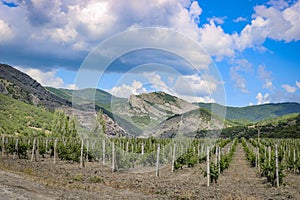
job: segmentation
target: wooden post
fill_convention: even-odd
[[[36,138],[34,138],[33,143],[32,151],[31,162],[34,160],[35,161],[37,161],[36,148]]]
[[[258,145],[257,154],[257,160],[258,164],[257,162],[258,170],[260,173],[260,152],[259,147]]]
[[[293,153],[293,163],[294,173],[296,173],[296,152],[294,148]]]
[[[16,138],[15,149],[14,150],[13,159],[15,159],[15,157],[18,153],[18,138]]]
[[[6,137],[2,136],[2,157],[4,157],[6,152],[6,148],[4,147],[6,147],[5,142],[5,138]]]
[[[112,143],[112,172],[115,172],[115,149],[114,140]]]
[[[158,144],[157,149],[157,154],[156,167],[156,177],[160,176],[159,175],[159,162],[160,148],[160,144]]]
[[[89,160],[88,153],[89,155],[89,140],[87,140],[86,148],[87,148],[86,158],[86,162],[90,161]]]
[[[219,163],[218,162],[218,146],[216,146],[215,157],[215,164]]]
[[[265,146],[264,155],[264,159],[267,160],[267,146]]]
[[[81,143],[81,147],[80,160],[80,167],[84,167],[84,161],[83,157],[84,151],[84,141],[82,138]]]
[[[144,143],[142,141],[142,148],[141,146],[142,150],[141,148],[141,154],[144,155]]]
[[[105,163],[105,139],[103,139],[102,142],[102,161],[104,165]]]
[[[218,172],[220,175],[221,170],[220,172],[221,169],[220,167],[221,153],[221,149],[222,148],[218,147]]]
[[[56,164],[57,150],[57,138],[55,138],[54,143],[54,154],[53,159],[54,157],[53,163]]]
[[[209,146],[207,146],[207,186],[211,185],[210,184],[210,165],[209,150]]]
[[[275,162],[276,166],[276,186],[279,187],[279,178],[278,163],[278,151],[277,147],[278,148],[276,143],[275,148],[275,154],[276,164]]]
[[[174,172],[175,159],[176,151],[176,144],[175,142],[173,146],[172,159],[172,165],[171,172]]]
[[[46,138],[45,144],[46,148],[45,146],[46,150],[46,154],[48,151],[48,138]]]
[[[255,157],[256,155],[255,160],[255,166],[257,169],[258,165],[258,158],[257,147],[255,147]]]
[[[129,142],[127,140],[126,145],[126,153],[128,153],[129,147]]]
[[[271,148],[272,147],[268,146],[268,164],[270,167],[271,163]]]
[[[258,144],[258,147],[260,147],[260,129],[258,129],[258,136],[257,140]]]

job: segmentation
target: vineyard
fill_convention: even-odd
[[[248,198],[269,198],[276,199],[289,198],[298,199],[300,195],[299,191],[300,183],[300,140],[296,139],[218,139],[194,139],[183,137],[172,139],[146,138],[108,138],[103,135],[99,137],[80,138],[69,133],[69,137],[37,137],[1,135],[1,169],[16,172],[44,185],[67,190],[85,191],[91,198],[98,193],[121,199],[120,193],[127,191],[126,198],[177,198],[182,199],[209,198],[213,199]]]

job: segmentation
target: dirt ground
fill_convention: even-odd
[[[214,183],[209,187],[206,186],[206,179],[201,172],[200,168],[205,169],[205,163],[196,166],[192,168],[185,168],[172,173],[170,166],[160,169],[160,177],[155,177],[155,172],[136,173],[120,172],[116,172],[112,173],[110,168],[97,162],[88,162],[84,168],[80,168],[79,163],[70,163],[63,161],[59,161],[55,166],[50,158],[41,159],[37,162],[8,158],[0,158],[0,199],[300,199],[300,174],[288,174],[285,178],[285,184],[279,188],[272,187],[266,182],[265,178],[261,178],[258,174],[256,168],[251,168],[245,158],[245,154],[240,143],[238,144],[237,149],[230,167],[219,178],[218,183]]]

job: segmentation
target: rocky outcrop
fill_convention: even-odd
[[[53,109],[61,107],[62,105],[66,105],[71,106],[71,103],[55,95],[48,91],[35,80],[26,74],[21,72],[14,68],[8,65],[4,64],[0,64],[0,92],[4,94],[13,96],[14,98],[31,104],[38,105],[42,105],[49,109]]]
[[[156,126],[168,118],[176,115],[185,113],[198,108],[197,106],[169,94],[162,92],[151,92],[153,93],[148,93],[137,95],[131,95],[127,102],[123,102],[120,104],[116,104],[112,106],[114,114],[116,114],[123,117],[123,118],[131,120],[131,122],[141,129],[144,130],[150,129]]]
[[[201,109],[196,109],[189,112],[171,117],[167,119],[155,127],[151,129],[146,130],[141,137],[147,137],[152,136],[156,137],[171,138],[175,137],[181,134],[188,135],[196,132],[200,130],[218,130],[223,128],[224,124],[224,119],[215,116],[205,110],[200,108]]]
[[[96,118],[97,114],[95,111],[84,111],[68,107],[64,107],[60,108],[64,111],[64,113],[70,116],[75,116],[79,122],[81,126],[89,130],[89,131],[93,131],[93,128],[96,126],[97,122]],[[103,119],[105,122],[105,134],[112,137],[119,136],[129,136],[123,128],[118,125],[118,124],[105,114],[103,114]]]

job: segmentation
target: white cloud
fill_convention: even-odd
[[[200,76],[195,74],[193,75],[182,75],[177,78],[173,80],[176,77],[172,77],[171,83],[170,81],[170,76],[167,81],[169,84],[166,83],[162,80],[160,75],[154,72],[147,72],[142,75],[147,78],[150,82],[146,84],[151,84],[151,87],[156,90],[165,92],[172,95],[176,96],[190,102],[206,102],[208,103],[215,102],[215,99],[213,97],[218,87],[218,85],[223,84],[217,82],[214,77],[211,77],[207,75]]]
[[[270,0],[267,4],[279,9],[280,9],[280,10],[285,8],[289,6],[289,4],[284,0]]]
[[[231,67],[230,70],[230,74],[231,78],[235,83],[235,87],[239,88],[243,93],[248,93],[248,90],[246,84],[246,80],[242,75],[238,73],[235,67]]]
[[[134,80],[131,85],[123,84],[120,86],[116,86],[109,90],[107,90],[107,91],[115,96],[120,97],[127,98],[131,95],[137,95],[142,93],[146,93],[147,91],[143,86],[143,84],[141,82]]]
[[[216,90],[218,85],[217,84],[211,77],[207,77],[203,76],[202,77],[195,75],[189,75],[185,76],[180,76],[175,82],[173,89],[175,94],[177,95],[193,97],[199,97],[212,96],[212,95]]]
[[[273,85],[272,81],[266,81],[264,85],[263,84],[263,88],[270,89],[274,88],[273,87]]]
[[[197,1],[193,1],[190,7],[190,11],[189,11],[191,18],[194,22],[198,24],[200,21],[199,16],[201,15],[202,11],[202,10],[199,5]]]
[[[224,56],[226,56],[230,57],[234,56],[233,41],[232,37],[228,34],[224,32],[224,31],[220,26],[216,26],[213,20],[211,20],[209,24],[205,24],[199,31],[200,37],[200,43],[208,52],[208,53],[217,58],[217,60],[222,60]]]
[[[264,68],[267,68],[263,65],[260,65],[257,72],[258,74],[259,79],[260,79],[264,82],[263,87],[264,88],[271,90],[274,88],[273,85],[272,80],[271,82],[272,78],[272,72],[270,71],[268,71]]]
[[[243,93],[248,93],[248,91],[245,77],[240,73],[243,72],[250,73],[254,70],[252,70],[252,65],[248,60],[244,59],[233,59],[232,63],[237,65],[230,68],[230,72],[231,80],[233,80],[235,83],[235,87],[239,88]]]
[[[261,80],[271,80],[271,79],[272,75],[271,77],[272,72],[268,71],[264,68],[267,68],[263,65],[260,65],[258,69],[258,75]]]
[[[296,81],[296,85],[300,90],[300,82]]]
[[[151,86],[153,89],[165,92],[170,94],[174,93],[172,91],[166,83],[162,80],[160,75],[154,72],[145,72],[144,71],[143,76],[149,80],[149,83],[147,84],[151,84]]]
[[[213,17],[208,19],[210,22],[211,20],[217,24],[224,24],[224,19],[226,19],[226,17],[214,17],[216,16]]]
[[[195,96],[178,95],[177,96],[177,97],[185,100],[192,103],[196,102],[209,103],[214,103],[216,102],[215,99],[210,96],[205,96],[201,97]]]
[[[13,37],[13,32],[9,25],[4,21],[0,19],[0,43],[2,43],[8,40],[11,40]]]
[[[270,103],[270,97],[269,93],[266,93],[264,96],[263,94],[259,92],[256,97],[257,101],[257,105],[263,104]]]
[[[78,89],[76,85],[74,84],[68,84],[64,83],[63,79],[59,77],[56,75],[57,71],[58,70],[54,70],[54,69],[50,71],[44,72],[38,69],[29,68],[15,67],[19,70],[29,75],[30,76],[42,85],[44,86],[48,86],[58,88],[74,89]]]
[[[224,23],[224,18],[216,17],[212,18],[208,24],[203,23],[202,28],[198,26],[202,9],[197,1],[177,0],[152,0],[154,1],[143,0],[119,1],[118,3],[108,0],[78,0],[74,1],[60,0],[53,1],[41,0],[34,0],[30,1],[17,1],[18,6],[14,8],[10,8],[0,3],[0,41],[4,40],[3,38],[13,36],[14,40],[6,40],[8,45],[4,48],[14,48],[13,51],[27,55],[38,55],[45,64],[47,59],[50,66],[59,59],[74,60],[81,62],[85,55],[100,42],[109,37],[115,34],[132,28],[149,27],[164,27],[179,31],[183,33],[202,44],[212,56],[216,56],[217,60],[221,60],[225,57],[234,57],[237,49],[241,51],[247,48],[251,48],[264,49],[261,44],[268,38],[275,40],[282,40],[287,42],[300,39],[300,2],[298,1],[290,6],[283,0],[278,1],[272,0],[267,3],[271,6],[256,6],[252,21],[239,33],[227,34],[219,24]],[[244,17],[238,17],[235,22],[245,21]],[[21,48],[15,48],[16,45]]]
[[[147,1],[149,0],[142,0],[120,1],[117,3],[107,0],[85,0],[67,1],[63,0],[51,1],[42,0],[40,1],[19,1],[17,8],[9,8],[4,5],[0,4],[0,20],[5,21],[9,26],[14,36],[14,40],[6,47],[11,47],[17,44],[21,47],[12,51],[20,51],[25,55],[38,55],[41,60],[39,64],[32,62],[35,66],[56,64],[57,59],[68,60],[75,60],[80,63],[88,51],[93,49],[97,44],[113,35],[133,28],[150,27],[165,27],[182,33],[190,37],[196,41],[200,41],[208,51],[219,59],[221,59],[225,56],[234,56],[234,50],[232,47],[232,40],[229,34],[226,34],[220,26],[216,26],[213,21],[202,28],[198,27],[202,10],[197,1],[159,0]],[[189,49],[190,44],[187,43],[178,45],[182,48],[197,60],[201,60],[200,67],[205,69],[211,63],[204,59],[199,59],[200,55],[198,50]],[[171,43],[165,43],[165,45],[174,45],[174,37]],[[221,24],[222,18],[215,18]],[[8,28],[0,28],[0,33]],[[164,39],[158,41],[164,43]]]
[[[283,84],[282,86],[281,84],[282,88],[284,88],[286,92],[291,93],[295,93],[297,89],[296,87],[291,86],[287,84]]]
[[[235,23],[246,21],[249,21],[245,18],[243,17],[239,17],[233,20]]]
[[[264,48],[261,46],[267,38],[275,40],[279,40],[287,42],[300,40],[300,26],[299,28],[300,20],[300,1],[297,1],[296,3],[289,7],[285,4],[284,5],[282,1],[275,5],[273,0],[270,4],[273,6],[267,7],[263,5],[254,7],[256,13],[252,16],[254,17],[250,24],[246,25],[244,29],[238,34],[233,35],[235,43],[236,48],[242,51],[247,48]]]

